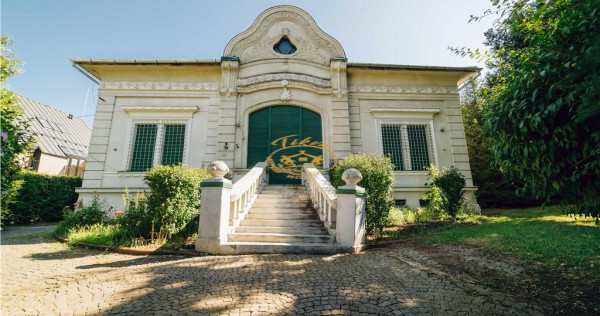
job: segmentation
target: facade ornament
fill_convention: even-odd
[[[212,179],[218,180],[223,179],[224,176],[228,173],[229,173],[229,169],[226,163],[222,161],[213,161],[208,168],[208,172],[212,177]]]
[[[347,61],[345,57],[332,57],[331,60],[331,66],[330,64],[331,72],[332,90],[332,94],[340,98],[347,96],[348,92],[347,85]]]
[[[226,45],[225,54],[239,56],[242,63],[246,63],[267,58],[291,58],[309,61],[328,66],[330,56],[340,56],[344,55],[343,49],[337,40],[322,31],[309,14],[298,8],[287,6],[278,6],[263,12],[249,29],[235,37]],[[293,55],[283,56],[273,50],[273,45],[281,39],[282,34],[290,39],[298,49]],[[281,27],[281,22],[294,24],[294,26],[281,28],[274,33],[271,29]],[[295,28],[302,30],[302,32],[294,32]],[[268,34],[278,34],[273,36]]]
[[[284,80],[281,81],[281,85],[283,86],[283,90],[281,95],[280,98],[283,101],[290,101],[291,99],[291,93],[287,87],[289,83],[288,82],[288,81],[284,79]]]
[[[209,82],[191,82],[187,83],[183,82],[138,82],[128,81],[126,82],[101,82],[99,86],[100,89],[107,89],[130,90],[211,90],[213,91],[218,90],[218,84]]]
[[[224,96],[232,96],[236,94],[236,89],[237,79],[239,64],[239,58],[232,56],[223,56],[221,64],[222,72],[220,94]]]
[[[455,94],[459,92],[456,87],[425,86],[424,86],[349,86],[349,92],[354,93],[417,93],[440,94]]]
[[[345,170],[342,175],[342,179],[346,184],[341,188],[351,188],[353,189],[357,187],[358,182],[360,182],[363,178],[363,177],[360,171],[354,168],[350,168],[350,169]]]
[[[244,87],[262,83],[274,81],[289,80],[308,83],[321,88],[331,88],[331,80],[323,79],[304,74],[286,73],[272,73],[245,78],[241,78],[237,80],[237,87]]]

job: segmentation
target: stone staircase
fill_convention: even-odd
[[[310,198],[304,187],[297,185],[267,185],[262,190],[251,208],[234,232],[228,234],[228,241],[230,245],[235,246],[235,253],[294,253],[317,254],[334,254],[346,251],[340,245],[335,243],[335,237],[328,234],[312,205]]]

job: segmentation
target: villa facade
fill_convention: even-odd
[[[310,162],[323,170],[352,153],[382,153],[390,156],[395,166],[394,196],[398,205],[419,206],[421,198],[428,189],[425,167],[432,163],[441,167],[454,165],[466,176],[468,196],[474,193],[457,86],[477,72],[479,68],[371,64],[349,62],[339,42],[321,30],[307,12],[293,6],[276,6],[261,13],[252,26],[229,41],[221,58],[216,60],[113,60],[73,59],[75,67],[99,84],[99,97],[82,187],[77,190],[84,201],[97,193],[118,209],[121,205],[121,195],[126,187],[131,192],[148,190],[143,181],[144,172],[153,165],[181,163],[193,167],[205,167],[215,160],[224,161],[234,172],[234,181],[258,162],[266,161],[269,167],[269,181],[274,184],[300,183],[300,165]]]

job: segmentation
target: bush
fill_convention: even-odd
[[[344,171],[351,168],[355,168],[361,172],[363,178],[358,184],[366,190],[366,227],[368,234],[380,234],[388,221],[388,215],[393,204],[392,192],[393,178],[393,169],[394,167],[389,158],[379,154],[352,154],[345,159],[340,161],[334,168],[330,170],[330,177],[334,186],[338,187],[346,184],[341,178]]]
[[[9,221],[17,223],[30,223],[34,221],[45,221],[50,222],[63,220],[63,208],[68,207],[73,208],[73,204],[77,201],[78,195],[75,191],[75,188],[81,186],[82,179],[74,177],[46,175],[27,171],[23,171],[18,175],[17,179],[23,181],[22,186],[15,197],[15,200],[8,206],[11,212]]]
[[[466,183],[464,175],[453,166],[439,170],[435,165],[431,165],[427,170],[430,184],[432,188],[424,198],[429,202],[427,208],[430,211],[434,214],[441,214],[446,213],[455,219],[461,207],[463,200],[464,190]]]
[[[85,206],[81,201],[75,202],[75,209],[65,208],[63,215],[64,219],[60,222],[55,231],[56,233],[64,236],[69,230],[85,226],[90,226],[98,224],[102,224],[111,220],[108,215],[112,207],[107,207],[106,202],[99,199],[98,195],[94,195],[89,205]]]
[[[147,200],[138,198],[127,208],[122,221],[131,232],[147,238],[165,240],[182,231],[194,218],[199,216],[199,211],[201,195],[200,190],[200,182],[210,177],[206,169],[195,169],[179,165],[177,166],[158,166],[148,170],[144,179],[150,188],[151,193]]]
[[[145,193],[137,193],[134,199],[131,199],[129,192],[126,190],[123,197],[125,207],[123,215],[117,217],[117,222],[123,229],[130,238],[136,238],[140,237],[149,238],[151,237],[153,228],[152,225],[153,219],[152,214],[149,213],[147,203],[147,198]]]

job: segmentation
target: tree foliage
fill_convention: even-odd
[[[493,28],[486,32],[486,45],[491,48],[486,62],[491,72],[483,91],[483,131],[501,171],[524,182],[523,190],[546,200],[560,197],[569,213],[599,218],[600,200],[600,62],[600,0],[505,0],[501,2],[497,0],[493,2],[501,16]],[[463,54],[477,58],[487,57],[476,51],[462,50]]]
[[[478,188],[476,192],[477,203],[483,208],[498,207],[522,207],[538,205],[543,203],[530,195],[517,194],[517,189],[522,187],[522,182],[517,179],[511,179],[502,173],[498,167],[494,163],[494,157],[483,135],[483,126],[482,109],[483,101],[481,88],[477,79],[471,78],[461,89],[461,107],[471,169],[473,181],[474,185]]]
[[[0,131],[1,137],[0,144],[1,167],[0,165],[1,175],[0,183],[1,191],[1,218],[3,223],[10,212],[7,207],[16,195],[18,190],[22,184],[22,181],[16,178],[21,168],[19,161],[22,156],[31,145],[32,140],[27,132],[28,122],[13,93],[4,87],[6,80],[20,71],[20,62],[13,59],[15,55],[6,47],[12,43],[10,37],[2,36],[0,40],[0,48],[1,52],[0,61],[0,81],[2,84],[0,87],[0,104],[1,110],[0,125]]]

